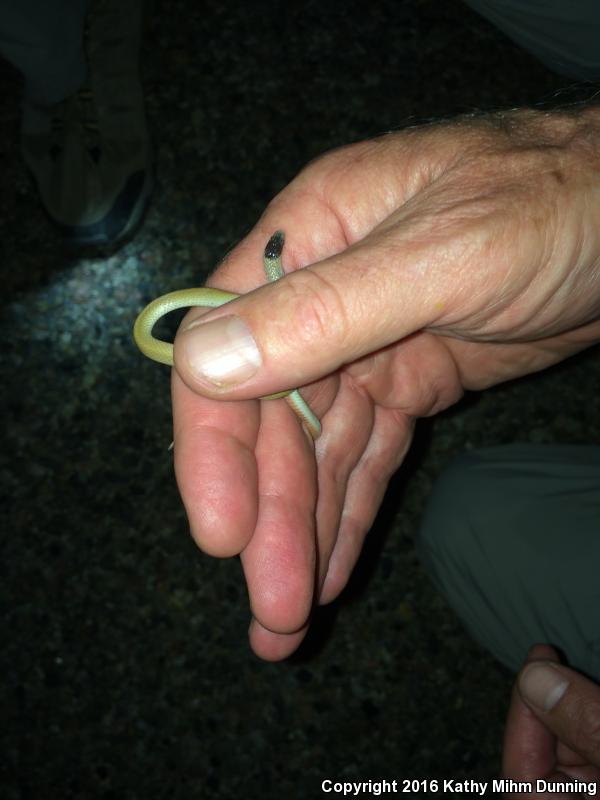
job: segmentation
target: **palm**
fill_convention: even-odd
[[[439,321],[348,363],[335,373],[305,388],[302,392],[324,424],[322,436],[313,448],[286,404],[280,401],[212,401],[193,393],[174,371],[172,384],[175,434],[175,464],[178,483],[194,536],[204,551],[222,556],[240,553],[249,591],[253,620],[250,633],[253,649],[265,659],[283,658],[295,649],[305,634],[313,601],[331,601],[345,585],[390,478],[410,446],[414,418],[439,412],[460,398],[464,388],[481,388],[543,367],[582,347],[588,333],[562,334],[550,330],[548,338],[533,342],[503,344],[444,337],[444,326]],[[429,169],[415,170],[409,152],[401,163],[386,152],[362,164],[374,145],[370,143],[355,148],[350,163],[345,152],[313,164],[272,203],[260,223],[212,276],[210,284],[243,294],[264,283],[260,252],[275,228],[285,229],[290,243],[282,256],[287,272],[326,259],[365,239],[376,230],[385,242],[386,231],[403,212],[405,202],[429,185]],[[464,336],[464,330],[449,325],[448,333]],[[477,303],[470,310],[470,319],[477,319]],[[494,297],[494,285],[486,290]]]

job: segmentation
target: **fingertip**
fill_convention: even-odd
[[[341,568],[338,560],[332,558],[328,566],[327,572],[320,591],[318,601],[320,605],[326,605],[334,601],[341,593],[347,584],[351,570],[345,568]]]
[[[555,738],[521,695],[519,687],[519,679],[529,663],[537,663],[529,660],[541,657],[556,658],[556,651],[545,645],[535,645],[528,653],[525,664],[513,685],[504,738],[502,776],[518,780],[531,780],[551,770],[555,760]]]
[[[251,536],[255,523],[256,515],[236,513],[236,521],[227,518],[219,512],[218,504],[207,505],[199,512],[195,509],[191,508],[184,502],[190,530],[190,534],[200,550],[207,555],[218,558],[228,558],[239,555],[243,550]],[[244,521],[244,516],[248,517]]]
[[[247,545],[256,527],[257,511],[256,497],[258,480],[256,463],[253,453],[236,439],[222,431],[205,427],[200,430],[191,431],[178,438],[175,444],[175,470],[177,483],[188,519],[191,535],[200,549],[209,555],[222,558],[238,555]]]
[[[293,634],[306,625],[314,601],[316,563],[314,517],[313,513],[315,485],[310,478],[311,472],[310,462],[303,468],[304,457],[298,461],[296,447],[272,453],[264,440],[257,450],[257,460],[261,465],[259,514],[255,533],[241,557],[249,593],[252,614],[264,628],[279,634]],[[265,415],[274,423],[279,417],[291,422],[286,408],[272,404]],[[290,428],[304,449],[303,435],[297,425]],[[265,455],[270,456],[266,462],[261,457]]]
[[[521,696],[528,705],[532,706],[539,711],[546,712],[551,711],[560,701],[569,687],[569,681],[553,661],[542,661],[536,660],[527,664],[521,672],[518,679],[518,686]]]
[[[532,646],[528,652],[524,663],[517,677],[516,686],[520,697],[528,706],[532,706],[539,710],[547,711],[557,703],[568,686],[557,667],[560,663],[560,657],[555,648],[549,645],[539,643]]]
[[[360,525],[350,515],[343,515],[339,525],[339,531],[337,540],[330,556],[326,574],[319,595],[319,605],[325,605],[336,599],[346,586],[359,558],[367,531],[367,528]]]
[[[290,656],[298,647],[304,638],[308,628],[307,624],[301,629],[291,634],[276,633],[262,626],[257,619],[252,618],[248,632],[250,646],[255,654],[263,660],[273,662],[281,661]]]
[[[264,628],[276,634],[289,635],[295,634],[305,626],[311,611],[313,594],[312,581],[307,580],[306,570],[299,569],[295,572],[290,570],[285,580],[276,580],[274,576],[267,580],[248,580],[251,602],[251,610],[254,617]]]
[[[559,742],[563,750],[580,757],[585,761],[596,766],[600,766],[600,687],[590,679],[571,668],[553,661],[538,661],[528,663],[520,674],[518,680],[518,690],[523,703],[552,739]]]
[[[537,643],[532,645],[527,654],[521,670],[530,662],[536,660],[545,660],[549,661],[560,662],[560,658],[557,650],[553,647],[546,644]]]

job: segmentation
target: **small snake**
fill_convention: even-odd
[[[212,308],[221,306],[240,296],[237,294],[213,288],[199,288],[174,291],[158,298],[145,307],[136,319],[133,334],[136,345],[145,356],[160,363],[173,366],[173,344],[152,337],[152,330],[157,321],[170,312],[179,308],[195,306]],[[296,389],[259,398],[265,400],[270,399],[285,398],[299,419],[306,427],[314,440],[321,434],[321,426],[318,419]],[[285,275],[281,259],[284,243],[284,231],[276,231],[269,240],[265,249],[263,259],[264,270],[268,281],[273,283]]]

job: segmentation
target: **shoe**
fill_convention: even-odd
[[[55,106],[36,106],[24,99],[21,135],[21,148],[24,159],[35,180],[43,204],[52,221],[58,226],[67,242],[76,245],[99,245],[114,244],[129,236],[141,221],[150,199],[153,181],[150,140],[147,129],[138,65],[142,9],[141,0],[91,0],[84,36],[88,75],[85,85],[75,94]]]

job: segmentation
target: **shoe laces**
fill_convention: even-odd
[[[63,141],[64,133],[67,128],[73,129],[79,128],[87,150],[96,163],[100,158],[99,135],[99,127],[92,89],[85,83],[74,95],[57,104],[51,118],[51,134],[52,142],[49,155],[54,159],[58,158],[63,151]]]

